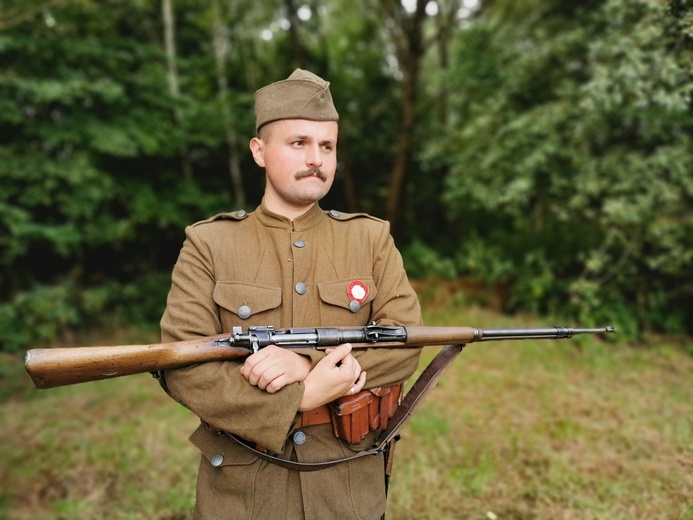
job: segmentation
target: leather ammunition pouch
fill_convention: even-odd
[[[342,397],[328,404],[330,412],[334,435],[345,442],[354,445],[361,443],[369,432],[378,429],[383,430],[387,428],[388,420],[393,416],[399,405],[402,384],[388,387],[380,387],[361,391],[353,395]]]

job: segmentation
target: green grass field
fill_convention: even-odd
[[[690,342],[663,338],[647,346],[626,345],[583,337],[559,341],[494,342],[468,345],[404,430],[397,447],[388,508],[388,520],[450,519],[693,519],[693,359]],[[193,504],[198,454],[186,439],[198,422],[192,414],[169,399],[148,374],[40,391],[35,390],[18,356],[0,357],[0,517],[11,519],[103,519],[186,519]],[[549,326],[537,318],[512,318],[465,304],[459,297],[423,297],[427,325],[469,325],[490,328]],[[156,342],[156,331],[124,331],[80,338],[79,344],[116,344]],[[421,370],[437,351],[428,347],[422,357]]]

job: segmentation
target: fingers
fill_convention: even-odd
[[[359,375],[349,390],[345,395],[353,395],[359,392],[364,388],[366,381],[367,377],[367,373],[364,371],[359,374]]]
[[[281,381],[285,375],[284,367],[278,364],[268,368],[262,372],[256,383],[253,383],[251,378],[250,382],[262,390],[267,390],[270,386],[274,391],[269,393],[275,392],[284,386]]]
[[[367,377],[367,373],[364,371],[362,371],[359,376],[354,385],[351,392],[353,394],[360,392],[364,387],[366,382]]]
[[[310,360],[289,350],[274,346],[268,346],[247,358],[240,371],[243,377],[251,384],[270,393],[276,392],[285,386],[296,382],[303,381],[310,371],[311,365]]]
[[[333,375],[334,381],[345,389],[342,395],[346,395],[353,394],[361,390],[365,384],[367,373],[363,372],[357,359],[351,355],[352,348],[351,344],[343,344],[334,349],[328,349],[326,358],[322,361],[328,362],[335,372]]]
[[[259,383],[264,376],[264,387],[270,381],[281,374],[280,360],[271,356],[269,352],[265,352],[266,348],[249,357],[241,368],[241,373],[249,383],[255,386],[259,386]]]
[[[275,393],[291,383],[304,381],[313,394],[306,397],[306,403],[311,402],[323,404],[343,395],[353,394],[362,390],[365,384],[367,375],[362,369],[357,359],[351,355],[352,348],[351,344],[344,344],[327,350],[324,358],[312,370],[310,360],[291,351],[274,346],[269,346],[248,357],[240,370],[243,377],[251,384],[269,393]],[[307,383],[310,376],[310,385]]]
[[[267,360],[270,354],[269,348],[262,349],[248,357],[242,366],[240,371],[244,378],[253,384],[256,384],[259,376],[262,372],[261,367],[259,370],[257,367]]]
[[[337,346],[334,348],[330,348],[325,350],[326,355],[325,360],[329,360],[329,363],[336,365],[343,361],[346,357],[350,355],[352,349],[352,345],[348,343]]]

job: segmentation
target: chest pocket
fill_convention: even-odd
[[[377,295],[377,289],[372,277],[361,277],[357,279],[361,281],[368,287],[368,293],[361,302],[353,302],[349,294],[349,286],[355,279],[344,280],[336,282],[322,283],[317,284],[318,291],[321,302],[321,322],[324,326],[337,325],[344,326],[355,325],[360,326],[367,323],[371,315],[371,303]]]
[[[232,282],[217,282],[213,294],[213,299],[220,309],[220,318],[223,330],[231,330],[231,326],[268,325],[274,325],[280,321],[281,289],[272,287]]]

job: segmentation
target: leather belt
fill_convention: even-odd
[[[323,424],[331,424],[331,417],[329,408],[326,404],[319,407],[302,413],[296,425],[297,428]],[[202,420],[202,423],[207,430],[217,435],[226,435],[225,431],[214,426]],[[258,445],[253,445],[254,448],[260,452],[267,453],[267,449],[265,447]],[[228,436],[229,440],[234,444],[240,444],[234,437]]]
[[[322,405],[320,407],[307,411],[301,413],[301,416],[295,428],[331,423],[331,414],[328,405]]]

